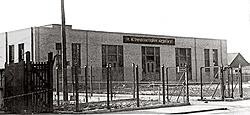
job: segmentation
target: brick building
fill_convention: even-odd
[[[68,70],[69,81],[72,75],[71,67],[76,63],[80,65],[82,69],[85,65],[92,66],[92,76],[94,81],[101,81],[105,80],[104,69],[107,63],[111,63],[115,71],[113,76],[116,81],[133,81],[132,72],[132,63],[139,64],[139,75],[141,81],[160,81],[161,79],[160,75],[161,71],[160,67],[164,65],[167,67],[175,67],[187,64],[189,68],[188,70],[189,80],[195,82],[199,81],[200,71],[200,67],[207,66],[218,66],[227,65],[227,40],[200,38],[186,37],[142,34],[110,32],[72,29],[71,25],[66,25],[67,47],[67,59],[69,63]],[[47,53],[52,52],[55,54],[60,53],[61,31],[61,26],[56,24],[29,28],[0,34],[1,43],[0,41],[1,58],[0,65],[3,68],[5,62],[10,63],[19,61],[25,59],[24,52],[29,51],[31,52],[31,60],[37,62],[47,60]],[[178,80],[181,76],[177,74],[175,69],[169,71],[169,80],[172,81]],[[206,75],[204,79],[209,79],[214,75],[214,70],[206,70]],[[83,68],[79,76],[83,78],[84,74]]]

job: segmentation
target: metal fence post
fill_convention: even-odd
[[[90,86],[91,96],[93,96],[93,78],[92,80],[93,75],[92,71],[93,69],[91,65],[90,72]]]
[[[202,81],[203,83],[202,78],[202,66],[200,69],[200,97],[202,101],[203,99],[203,93],[202,95],[203,91],[203,85]]]
[[[110,75],[109,70],[109,65],[108,63],[106,67],[107,71],[106,69],[107,73],[107,85],[106,83],[107,87],[107,109],[110,109],[109,100],[109,73]]]
[[[88,66],[85,66],[85,91],[86,95],[85,93],[86,103],[88,103],[88,80],[87,82],[88,78],[87,80],[88,76]]]
[[[185,73],[186,85],[186,100],[188,104],[189,102],[189,88],[188,84],[189,86],[188,77],[188,71],[189,67],[185,64],[185,71],[186,69]]]
[[[235,97],[233,96],[234,94],[233,95],[234,91],[234,88],[233,83],[234,79],[233,74],[233,68],[231,66],[230,70],[231,76],[231,87],[232,91],[231,94],[231,98]]]
[[[135,64],[133,62],[132,67],[133,71],[132,69],[133,75],[133,98],[135,99],[136,86],[136,82],[134,81],[136,81],[135,70]]]
[[[221,94],[222,98],[220,99],[224,100],[225,98],[225,93],[224,80],[223,67],[223,65],[220,69],[221,75],[220,79],[221,81]]]
[[[139,76],[138,71],[139,73],[138,66],[137,64],[136,66],[136,79],[137,93],[137,107],[139,107],[140,106],[139,101]]]
[[[109,79],[110,83],[110,94],[111,98],[110,99],[112,102],[113,98],[113,81],[112,68],[111,64],[109,64],[109,67],[110,71],[108,72],[110,72],[109,76],[110,74],[109,78],[110,80]]]
[[[164,72],[165,68],[163,64],[162,69],[162,82],[163,92],[162,90],[163,98],[163,104],[165,104],[165,79]]]
[[[78,80],[78,72],[79,70],[78,69],[80,68],[76,67],[75,68],[75,88],[76,98],[75,96],[76,102],[76,111],[79,111],[79,91],[78,93],[79,88],[78,85],[79,87]],[[87,102],[87,101],[86,100],[86,102]]]
[[[231,91],[230,86],[230,72],[229,70],[228,72],[229,68],[227,68],[227,85],[228,93],[228,97],[230,97],[230,89]]]
[[[167,97],[167,101],[169,102],[170,101],[169,98],[169,86],[168,73],[168,67],[166,67],[166,85],[167,93],[166,91]]]
[[[239,69],[240,77],[239,84],[240,98],[243,98],[243,87],[241,86],[243,85],[242,81],[243,83],[242,78],[242,69],[241,65],[239,65]]]
[[[57,71],[56,76],[57,74],[56,83],[56,88],[57,102],[58,107],[60,104],[60,94],[59,90],[60,88],[59,89],[60,85],[59,79],[60,81],[59,76],[59,71],[61,68],[60,57],[61,59],[60,54],[59,50],[58,49],[56,58],[57,62],[56,67],[56,73]]]

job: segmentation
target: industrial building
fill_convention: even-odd
[[[140,81],[160,81],[161,79],[160,75],[162,70],[160,69],[163,64],[166,67],[177,67],[187,65],[188,67],[188,77],[190,82],[198,82],[200,78],[200,67],[219,66],[226,66],[228,62],[227,59],[227,41],[220,39],[199,38],[159,35],[140,34],[132,33],[108,32],[87,30],[73,29],[71,25],[66,26],[68,72],[69,81],[72,77],[71,67],[77,63],[82,68],[87,65],[92,70],[87,74],[92,74],[94,81],[105,81],[104,69],[109,62],[112,66],[114,71],[113,77],[114,81],[131,81],[134,79],[132,75],[132,63],[138,65],[139,71]],[[61,25],[55,24],[30,28],[14,31],[2,33],[0,35],[1,40],[0,45],[1,54],[0,55],[0,67],[4,68],[5,62],[10,63],[15,63],[25,59],[25,51],[31,51],[31,60],[35,62],[42,62],[47,60],[47,53],[52,52],[54,55],[61,54]],[[216,68],[205,69],[204,80],[209,80],[217,72]],[[175,69],[169,71],[169,80],[174,81],[179,80],[181,76],[177,72]],[[84,69],[82,69],[79,75],[80,77],[84,77]],[[60,64],[61,60],[57,60],[55,65]],[[80,79],[80,81],[85,79]]]

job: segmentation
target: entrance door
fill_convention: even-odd
[[[160,79],[160,48],[158,47],[148,47],[142,46],[142,67],[143,69],[142,76],[143,74],[142,79],[144,81],[159,81]]]

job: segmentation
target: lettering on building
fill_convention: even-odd
[[[166,45],[175,45],[175,39],[173,38],[160,38],[148,37],[144,37],[128,36],[123,36],[123,43],[128,43],[143,44],[151,44]]]

